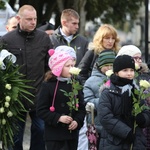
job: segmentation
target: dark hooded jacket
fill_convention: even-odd
[[[134,134],[133,129],[134,121],[135,121],[134,117],[132,114],[132,97],[128,95],[128,89],[126,92],[122,93],[121,87],[125,86],[127,84],[121,85],[117,85],[113,83],[111,80],[110,86],[102,89],[101,93],[98,110],[98,115],[101,123],[103,127],[102,130],[101,136],[100,145],[99,149],[106,150],[129,150],[131,146],[132,143],[133,145],[133,150],[146,150],[146,140],[142,130],[144,130],[138,126],[136,128]],[[143,125],[143,127],[146,126],[150,125],[150,115],[149,111],[145,111],[141,113],[143,114],[146,121]],[[133,132],[133,142],[129,141],[129,133]],[[136,85],[129,84],[134,87]],[[120,83],[121,81],[117,82]]]
[[[21,66],[20,72],[25,75],[25,79],[32,81],[27,84],[35,88],[29,91],[35,96],[35,97],[30,97],[31,101],[35,102],[32,104],[28,101],[24,99],[23,100],[24,105],[27,109],[31,110],[35,109],[36,98],[36,93],[37,94],[39,90],[39,88],[44,78],[45,73],[48,69],[48,60],[49,56],[48,55],[48,51],[50,47],[50,41],[48,36],[45,32],[35,29],[34,31],[30,32],[29,33],[21,30],[18,25],[18,27],[16,30],[9,32],[1,38],[0,43],[3,44],[3,48],[5,48],[6,49],[17,57],[17,59],[16,63],[20,66]]]

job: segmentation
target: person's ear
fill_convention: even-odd
[[[14,17],[19,21],[20,21],[20,16],[17,15],[17,16]]]
[[[65,20],[62,21],[62,26],[66,26],[67,21]]]
[[[6,26],[6,30],[8,33],[9,30],[7,24]]]

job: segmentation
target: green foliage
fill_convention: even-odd
[[[130,16],[130,23],[132,24],[137,15],[137,12],[144,2],[143,0],[84,0],[86,1],[86,4],[84,9],[86,13],[86,20],[89,21],[95,21],[96,18],[100,18],[101,19],[103,23],[108,23],[113,24],[117,27],[121,27],[124,28],[124,24],[127,20],[127,16]],[[26,0],[22,0],[22,3],[24,3],[32,5],[36,8],[38,16],[38,22],[40,23],[44,20],[49,20],[49,18],[51,18],[53,13],[56,14],[55,27],[58,27],[60,24],[60,13],[61,13],[63,9],[70,8],[71,8],[75,9],[81,16],[80,11],[82,6],[80,6],[81,1],[79,0],[67,0],[57,1],[53,0],[49,1],[43,1],[39,0],[27,2]],[[43,8],[45,13],[43,15]],[[81,20],[82,22],[82,17]]]
[[[87,3],[85,8],[87,12],[87,20],[92,20],[93,22],[95,18],[100,17],[103,23],[117,24],[121,26],[122,25],[127,21],[127,16],[131,17],[130,18],[130,21],[134,20],[137,16],[137,13],[139,9],[142,5],[143,0],[119,0],[121,1],[115,0],[87,0]]]
[[[1,0],[0,1],[0,9],[5,10],[6,9],[5,2]]]
[[[0,62],[0,84],[1,82],[0,91],[0,141],[2,141],[2,149],[6,149],[12,147],[14,143],[13,142],[13,137],[16,133],[17,134],[18,127],[17,122],[18,119],[22,121],[25,121],[21,119],[21,112],[26,112],[27,110],[25,109],[23,104],[21,100],[24,99],[26,99],[32,103],[27,97],[27,95],[33,96],[32,94],[28,92],[28,89],[31,89],[32,87],[26,85],[27,82],[31,82],[22,78],[25,76],[19,72],[20,67],[16,65],[13,64],[7,56],[4,61],[4,63],[6,67],[5,71],[1,69],[1,63],[3,62]]]
[[[150,108],[143,102],[141,101],[145,100],[143,101],[148,100],[146,99],[150,97],[150,94],[148,89],[150,88],[150,83],[148,81],[144,80],[140,80],[139,82],[140,86],[140,89],[134,89],[134,95],[132,92],[133,102],[133,106],[132,113],[134,117],[135,115],[135,117],[140,113],[145,110],[149,110]],[[133,134],[135,134],[135,130],[138,125],[137,124],[135,120],[134,119]],[[130,147],[130,150],[133,150],[133,142]],[[138,73],[135,75],[138,76]]]
[[[133,94],[132,93],[133,99],[133,108],[132,112],[134,116],[138,116],[136,115],[140,113],[144,110],[149,109],[149,107],[144,104],[146,103],[142,103],[141,100],[144,100],[148,98],[149,96],[150,98],[150,93],[145,94],[147,93],[143,92],[146,90],[145,89],[144,87],[141,87],[140,90],[136,89],[134,91],[135,95]]]
[[[78,91],[82,89],[82,85],[80,85],[80,83],[74,78],[76,78],[74,74],[71,79],[68,83],[72,85],[72,91],[68,93],[67,91],[62,90],[60,91],[64,92],[64,95],[68,97],[70,101],[67,102],[67,104],[69,107],[70,111],[70,115],[71,115],[73,110],[78,111],[79,103],[79,99],[77,98],[78,92]]]

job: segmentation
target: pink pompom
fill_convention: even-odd
[[[79,106],[79,104],[76,104],[77,109]]]
[[[48,52],[48,53],[51,57],[54,53],[56,51],[54,49],[50,49]]]
[[[51,106],[50,109],[51,112],[54,112],[55,110],[54,106]]]

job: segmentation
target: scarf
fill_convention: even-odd
[[[130,126],[132,126],[131,121],[132,123],[131,119],[132,121],[131,117],[132,119],[132,102],[133,104],[132,96],[133,90],[135,86],[134,87],[134,83],[133,80],[128,79],[124,78],[122,78],[114,74],[112,75],[111,75],[110,79],[112,83],[118,87],[121,91],[121,115],[120,113],[121,118],[125,121],[124,122]]]
[[[64,82],[67,81],[67,82],[71,80],[71,78],[58,77],[57,76],[57,80]]]

